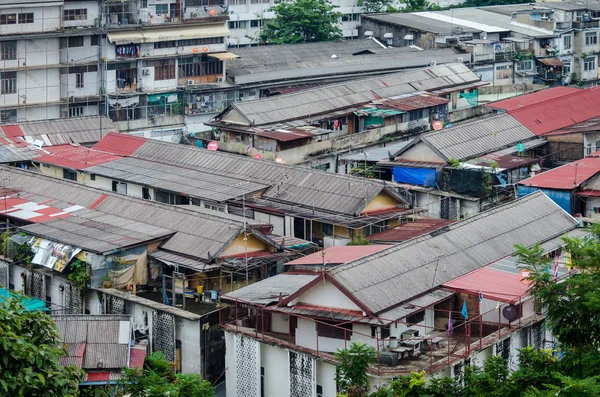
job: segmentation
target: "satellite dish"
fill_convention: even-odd
[[[259,160],[261,159],[261,155],[258,153],[253,156],[255,160],[256,159]]]
[[[462,34],[464,31],[462,27],[458,26],[452,28],[452,33],[455,34]]]
[[[216,151],[218,148],[218,143],[214,141],[212,141],[207,145],[207,149],[212,151]]]
[[[508,305],[510,306],[507,306],[502,309],[502,313],[503,317],[509,321],[510,321],[514,320],[517,316],[518,311],[517,307],[513,305]]]
[[[443,123],[439,120],[437,120],[432,123],[432,125],[433,129],[437,131],[437,130],[441,130],[443,127]]]

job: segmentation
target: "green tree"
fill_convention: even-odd
[[[137,368],[127,368],[123,369],[123,373],[122,384],[131,397],[163,397],[167,395],[171,397],[214,397],[214,389],[210,383],[202,379],[199,375],[191,374],[174,374],[171,365],[162,352],[154,352],[147,357],[143,369]]]
[[[377,358],[377,353],[375,349],[359,340],[352,343],[348,349],[339,350],[334,354],[335,358],[339,363],[336,369],[336,385],[339,392],[355,396],[366,395],[369,389],[369,381],[367,373],[368,366],[376,362]]]
[[[267,20],[259,33],[257,38],[260,43],[280,44],[327,41],[342,39],[342,32],[338,25],[341,13],[334,11],[338,7],[333,5],[327,0],[297,0],[289,3],[280,3],[269,10],[275,12],[275,18]]]
[[[357,5],[363,7],[365,13],[378,13],[386,11],[392,4],[392,0],[358,0]]]
[[[59,358],[67,354],[61,344],[57,330],[50,316],[40,311],[28,311],[16,300],[10,299],[0,303],[0,395],[10,396],[45,397],[69,397],[78,395],[78,384],[83,374],[81,370],[73,366],[65,367],[58,364]]]

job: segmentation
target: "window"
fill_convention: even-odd
[[[383,327],[381,328],[381,332],[380,339],[389,339],[390,337],[390,327],[389,325],[385,327]]]
[[[82,106],[74,106],[70,105],[69,108],[69,117],[80,117],[84,115],[84,107]]]
[[[169,4],[156,4],[156,13],[157,15],[168,14],[169,12]]]
[[[323,389],[321,385],[317,385],[316,388],[317,397],[323,397]]]
[[[333,235],[334,230],[333,225],[329,224],[322,224],[322,229],[323,233],[325,236],[329,236]]]
[[[3,123],[10,123],[17,122],[17,110],[15,109],[10,109],[4,110],[6,109],[0,109],[0,122]]]
[[[97,46],[99,43],[99,36],[97,35],[93,35],[92,34],[90,42],[91,41],[90,45],[93,46]]]
[[[224,38],[222,37],[213,37],[213,38],[191,39],[185,40],[181,40],[177,43],[180,47],[191,46],[199,45],[214,44],[219,44],[224,43]]]
[[[592,71],[596,69],[595,62],[595,58],[593,57],[589,58],[585,58],[584,61],[584,70],[587,71]]]
[[[572,63],[563,61],[563,74],[567,76],[569,76],[571,73],[571,64]]]
[[[112,182],[112,191],[123,194],[127,194],[127,184],[123,182],[113,181]]]
[[[407,317],[406,322],[409,324],[416,324],[421,322],[424,321],[425,316],[425,312],[426,311],[422,310]]]
[[[76,88],[83,88],[84,86],[84,74],[82,73],[76,73]]]
[[[66,21],[87,20],[87,9],[73,9],[69,10],[64,10],[63,15],[63,19]]]
[[[97,180],[96,179],[96,175],[95,174],[91,174],[90,176],[90,180],[93,181]]]
[[[533,70],[533,60],[525,60],[518,63],[517,64],[517,71]]]
[[[352,14],[343,14],[341,18],[342,22],[344,22],[351,21],[352,19]]]
[[[317,332],[318,336],[337,339],[341,339],[350,340],[352,333],[352,323],[346,323],[338,324],[333,322],[325,323],[319,322],[321,323],[317,323]]]
[[[84,43],[83,36],[80,36],[76,37],[69,37],[67,40],[67,45],[69,48],[76,47],[83,47],[84,45]]]
[[[0,60],[16,60],[17,58],[17,41],[5,41],[0,43]]]
[[[571,49],[571,39],[572,39],[571,35],[567,35],[563,36],[563,49],[566,50]]]
[[[142,198],[145,199],[151,199],[149,189],[148,187],[142,187]]]
[[[84,66],[73,66],[68,69],[68,73],[70,74],[83,73],[92,72],[96,72],[97,70],[97,65],[88,65]]]
[[[77,173],[73,171],[67,169],[63,169],[63,178],[66,179],[74,181],[78,180],[77,179]]]
[[[160,60],[154,62],[154,70],[155,68],[154,77],[155,81],[164,80],[175,79],[175,59],[170,59],[168,60]]]
[[[211,210],[221,212],[225,212],[225,205],[206,203],[205,204],[204,208]]]
[[[239,26],[238,21],[229,21],[229,29],[237,29],[238,27]]]
[[[12,94],[16,93],[17,89],[17,72],[4,72],[0,74],[0,94]]]
[[[253,20],[249,21],[251,22],[250,24],[252,28],[258,28],[263,26],[264,21],[262,20]]]
[[[168,48],[172,48],[177,47],[177,41],[165,41],[161,42],[155,42],[154,45],[154,49]]]
[[[6,25],[15,24],[17,23],[17,19],[16,14],[2,14],[4,15],[0,15],[0,25]]]
[[[596,32],[586,32],[585,35],[585,45],[596,45],[597,43],[597,36]]]
[[[417,110],[414,110],[409,112],[409,121],[411,121],[418,120],[423,118],[423,110],[421,109]]]
[[[203,55],[201,56],[196,56],[181,58],[179,61],[179,78],[212,75],[219,75],[223,73],[223,62]]]
[[[18,22],[19,24],[23,24],[34,23],[34,13],[21,13],[19,14],[18,15]]]

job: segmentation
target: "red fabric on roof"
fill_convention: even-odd
[[[596,117],[600,116],[600,87],[595,87],[582,90],[555,98],[547,100],[509,111],[512,116],[536,135],[543,135],[556,130],[571,126],[580,122]]]
[[[435,219],[418,219],[414,221],[406,223],[372,235],[367,237],[367,240],[372,241],[379,241],[402,242],[423,235],[430,233],[455,222],[453,220]]]
[[[89,209],[94,209],[104,201],[108,196],[105,194],[103,194],[98,200],[91,205],[90,205]]]
[[[146,138],[126,134],[111,132],[93,146],[94,150],[102,151],[115,154],[122,156],[130,156],[146,142]]]
[[[526,95],[522,95],[492,103],[487,105],[488,107],[505,111],[509,113],[514,110],[527,106],[539,103],[547,100],[556,98],[570,94],[574,92],[579,92],[583,90],[577,88],[563,87],[557,87],[555,88],[547,89]]]
[[[443,287],[456,290],[463,292],[469,292],[475,294],[482,293],[484,298],[499,301],[508,302],[512,302],[527,294],[528,285],[521,282],[521,278],[520,274],[509,273],[484,267],[453,280],[443,285]]]
[[[343,264],[381,251],[387,248],[391,247],[391,245],[367,245],[365,246],[337,246],[326,248],[325,250],[308,255],[287,263],[286,265],[321,265],[323,262],[323,252],[325,256],[324,258],[326,263],[331,264]]]
[[[146,349],[144,346],[140,347],[135,347],[135,346],[130,349],[130,353],[129,368],[143,368],[144,363],[146,355]]]
[[[62,167],[80,170],[114,161],[122,158],[113,154],[91,149],[82,146],[61,145],[51,147],[50,149],[53,153],[35,157],[33,161],[50,164]]]
[[[524,180],[518,183],[520,185],[541,188],[545,188],[569,190],[579,186],[586,181],[595,175],[600,172],[600,157],[594,156],[588,156],[588,157],[547,171],[530,178]]]
[[[1,127],[2,130],[7,138],[23,137],[24,135],[19,125],[6,125]]]
[[[92,373],[87,373],[87,377],[86,382],[94,382],[109,381],[110,379],[110,372],[90,372]]]

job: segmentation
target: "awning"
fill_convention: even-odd
[[[109,98],[109,102],[110,106],[117,107],[115,106],[128,107],[137,106],[139,102],[139,96],[132,96],[134,97],[118,98]]]
[[[548,66],[559,67],[560,67],[564,66],[563,62],[558,58],[546,58],[540,59],[538,58],[537,60],[542,63]]]
[[[109,41],[115,44],[144,43],[150,43],[164,41],[169,41],[186,39],[205,38],[229,36],[230,32],[228,28],[223,24],[213,24],[215,25],[192,26],[172,28],[163,28],[139,30],[120,31],[108,33],[108,37]]]
[[[412,34],[408,34],[404,36],[404,40],[413,40],[413,36]]]
[[[229,52],[225,52],[223,53],[216,53],[208,54],[209,57],[215,58],[223,61],[224,60],[232,60],[238,58],[239,58],[239,56],[235,54]]]

